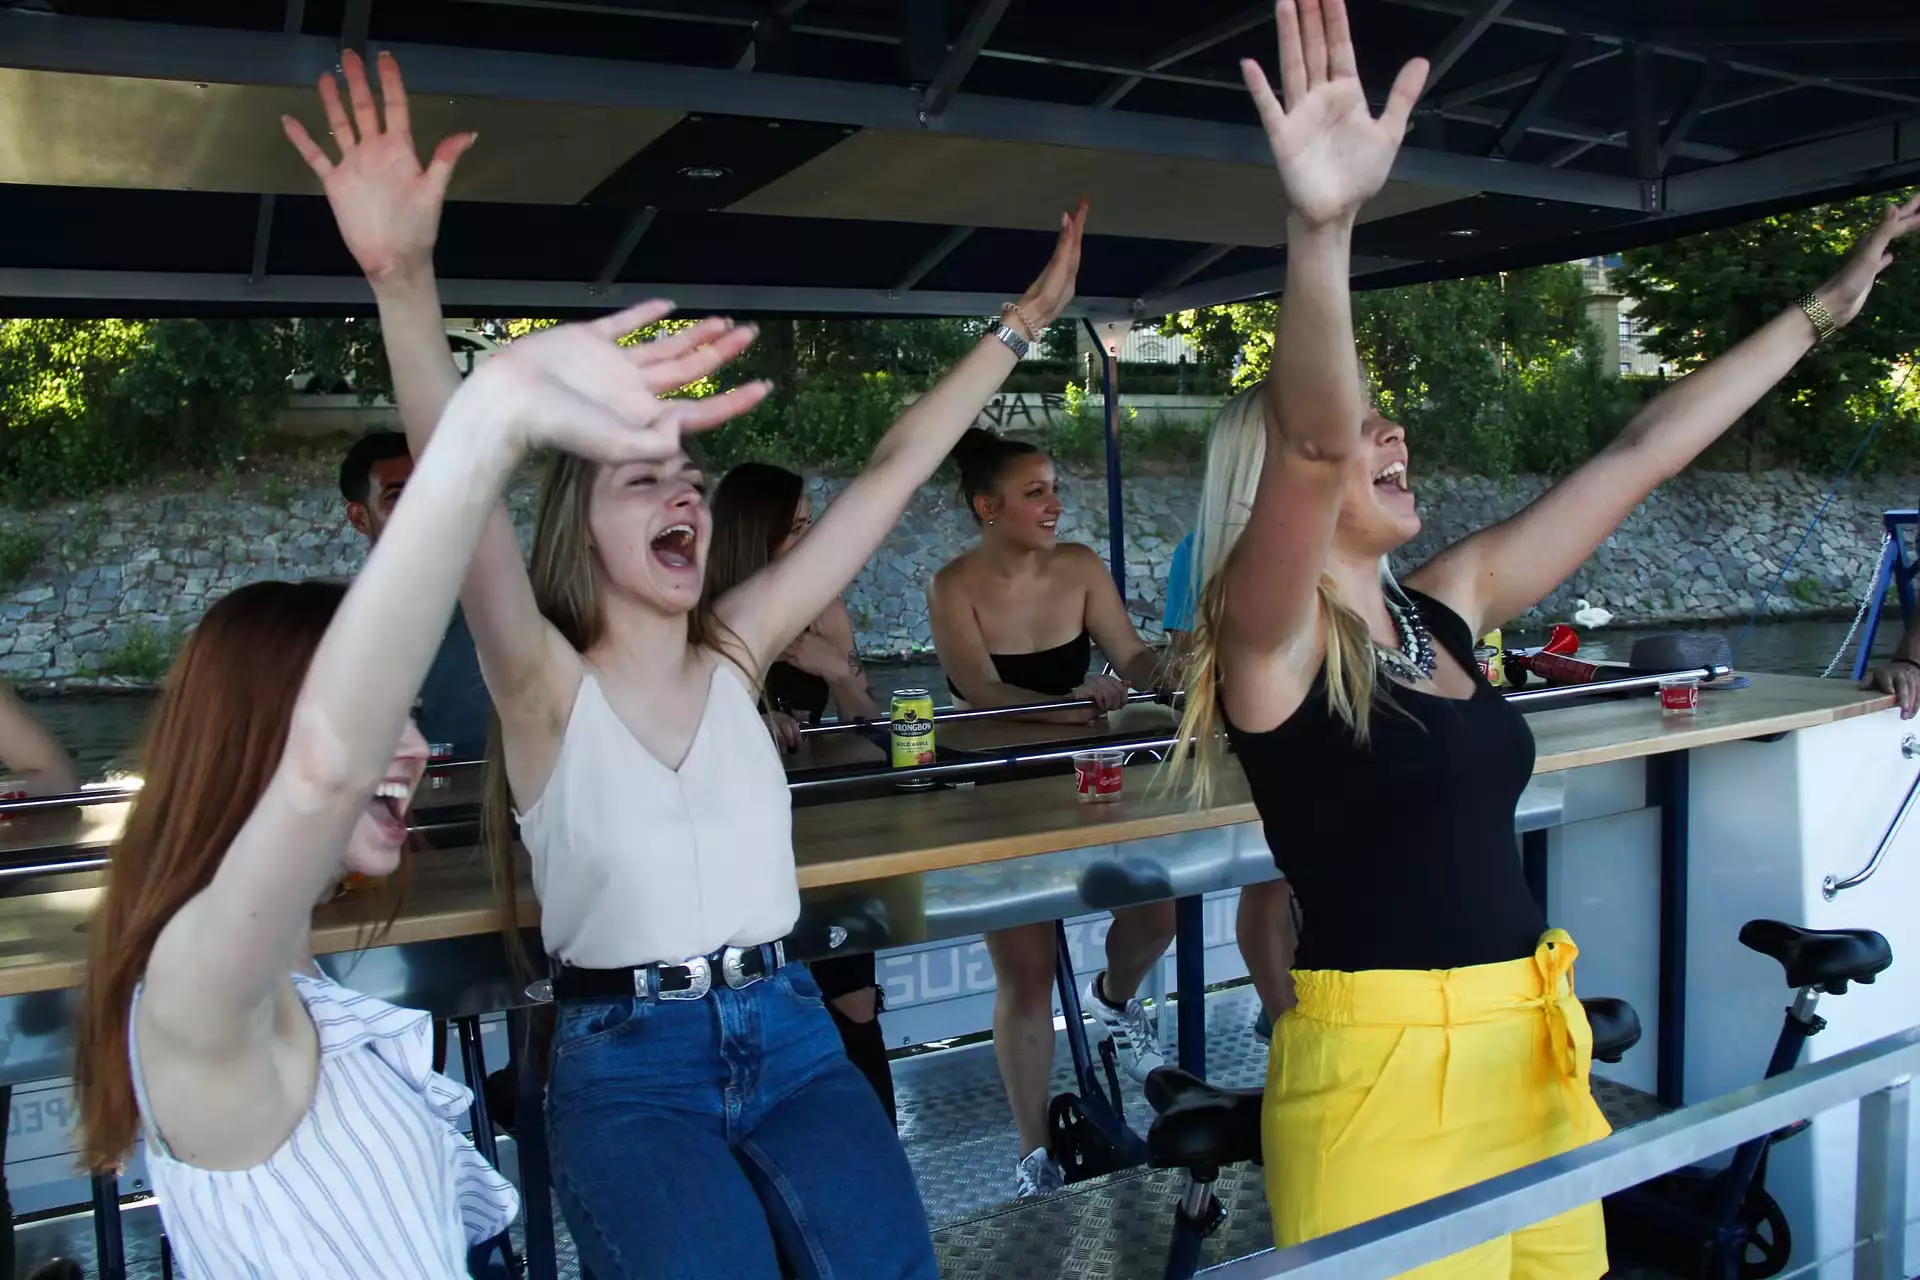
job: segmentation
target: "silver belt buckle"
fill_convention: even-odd
[[[553,991],[551,979],[540,979],[525,987],[525,994],[530,1001],[537,1004],[553,1003]]]
[[[681,990],[668,990],[664,986],[653,996],[660,1000],[697,1000],[706,997],[712,989],[712,967],[707,956],[696,956],[685,961],[679,966],[687,970],[691,977],[691,986]],[[642,972],[636,970],[637,995],[644,999],[650,994],[644,988],[646,984]]]
[[[722,949],[722,969],[725,982],[732,989],[742,989],[757,981],[764,975],[748,976],[744,974],[742,960],[749,950],[758,950],[729,945]]]

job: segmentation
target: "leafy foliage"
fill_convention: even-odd
[[[1604,371],[1598,339],[1586,315],[1586,292],[1577,266],[1557,265],[1480,278],[1438,282],[1359,294],[1354,297],[1355,342],[1382,411],[1407,426],[1417,456],[1426,464],[1504,476],[1520,471],[1561,472],[1578,463],[1619,429],[1638,397]],[[1267,300],[1176,314],[1162,328],[1188,338],[1214,368],[1230,368],[1235,389],[1256,385],[1269,371],[1280,302]]]
[[[1871,227],[1889,197],[1865,197],[1758,219],[1746,224],[1626,253],[1615,281],[1631,299],[1647,331],[1642,346],[1686,372],[1728,348],[1828,278],[1857,237]],[[1920,345],[1920,244],[1897,243],[1894,264],[1882,275],[1862,315],[1841,334],[1815,348],[1750,412],[1719,452],[1722,461],[1750,467],[1782,464],[1832,472],[1845,463],[1871,420],[1884,408],[1898,366],[1912,361]],[[1920,383],[1911,382],[1863,468],[1920,460]]]
[[[163,465],[214,466],[245,452],[284,402],[291,347],[289,325],[238,320],[27,320],[0,321],[0,482],[14,501],[39,501],[137,481]]]

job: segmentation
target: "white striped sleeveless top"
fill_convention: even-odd
[[[246,1170],[222,1171],[194,1167],[173,1157],[153,1125],[130,1023],[129,1044],[135,1089],[147,1136],[146,1164],[168,1238],[190,1280],[268,1277],[308,1280],[466,1280],[468,1247],[498,1236],[518,1212],[518,1193],[454,1126],[471,1105],[471,1092],[432,1070],[430,1015],[391,1005],[323,978],[296,974],[293,982],[319,1034],[320,1062],[312,1107],[286,1141],[268,1159]]]

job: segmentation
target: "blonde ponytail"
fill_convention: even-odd
[[[1221,739],[1225,727],[1220,704],[1221,667],[1219,637],[1226,613],[1225,573],[1206,580],[1201,593],[1185,668],[1185,708],[1165,775],[1169,786],[1177,788],[1186,782],[1191,799],[1202,808],[1211,804],[1214,780],[1224,753]],[[1357,742],[1365,743],[1370,737],[1370,721],[1379,690],[1374,643],[1367,623],[1340,599],[1331,578],[1323,575],[1317,586],[1318,626],[1324,651],[1322,668],[1328,705],[1334,715],[1348,727]],[[1383,560],[1382,577],[1387,590],[1399,591]]]

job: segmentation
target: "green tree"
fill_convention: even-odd
[[[284,403],[291,348],[288,324],[241,320],[28,320],[0,321],[0,484],[12,501],[32,503],[138,481],[166,465],[218,466],[245,454]]]
[[[1889,197],[1863,197],[1769,217],[1624,254],[1615,282],[1630,299],[1645,331],[1641,345],[1684,372],[1725,351],[1830,276],[1851,244],[1879,215]],[[1841,466],[1856,446],[1868,420],[1882,408],[1897,366],[1910,361],[1920,344],[1920,250],[1896,244],[1896,260],[1879,281],[1864,313],[1841,334],[1815,348],[1750,412],[1719,452],[1722,460],[1750,467],[1785,465],[1831,471]],[[1920,433],[1911,398],[1862,464],[1867,467],[1915,459]]]
[[[1577,266],[1557,265],[1471,279],[1443,281],[1356,294],[1353,302],[1356,345],[1382,411],[1406,425],[1422,462],[1500,475],[1521,471],[1564,472],[1612,434],[1624,419],[1628,399],[1601,366],[1598,341],[1586,316],[1586,291]],[[1255,385],[1269,370],[1279,301],[1263,300],[1174,315],[1162,327],[1192,340],[1209,366],[1232,369],[1236,388]]]

